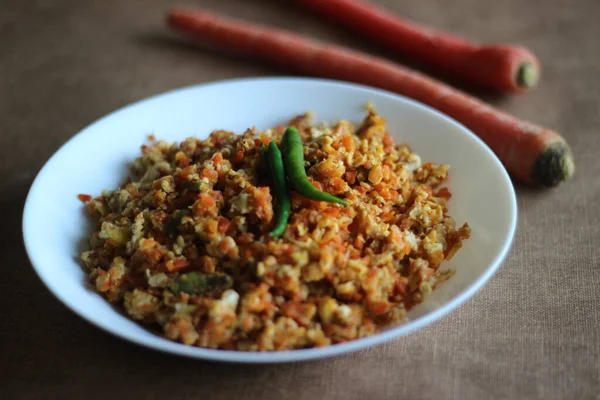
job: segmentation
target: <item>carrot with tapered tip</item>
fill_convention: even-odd
[[[375,41],[376,43],[423,63],[431,65],[466,82],[488,87],[503,92],[520,92],[536,86],[540,76],[539,62],[533,53],[523,47],[505,44],[479,45],[448,33],[435,31],[400,17],[361,0],[294,0],[299,4],[332,21],[343,25]]]

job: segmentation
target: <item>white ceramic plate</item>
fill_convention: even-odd
[[[287,78],[268,78],[227,81],[179,89],[132,104],[99,120],[83,130],[65,144],[45,165],[33,183],[25,205],[23,220],[23,231],[26,248],[34,268],[50,291],[70,309],[93,324],[120,337],[148,347],[176,354],[204,359],[234,362],[288,362],[326,357],[366,348],[410,332],[434,321],[458,306],[481,288],[497,269],[509,250],[515,231],[517,216],[516,200],[510,179],[499,161],[489,148],[466,128],[449,118],[425,106],[397,95],[363,86],[319,79]],[[409,313],[410,322],[389,328],[374,336],[324,348],[268,353],[234,352],[185,346],[159,337],[119,313],[87,285],[86,276],[79,262],[79,255],[85,246],[89,225],[77,193],[99,195],[103,189],[116,187],[126,175],[128,163],[140,154],[139,147],[152,132],[159,139],[180,141],[189,136],[206,137],[213,129],[225,129],[240,133],[249,127],[266,128],[283,123],[300,112],[313,111],[318,121],[351,120],[359,123],[365,115],[364,105],[371,101],[386,119],[396,141],[409,143],[423,160],[451,164],[449,187],[453,195],[449,205],[450,213],[458,223],[469,222],[473,234],[449,265],[457,268],[456,276],[435,291],[432,297]]]

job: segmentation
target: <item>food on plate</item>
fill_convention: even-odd
[[[106,190],[97,198],[81,197],[98,225],[89,239],[90,249],[81,255],[91,283],[108,301],[123,308],[129,317],[150,327],[168,339],[190,345],[219,349],[250,351],[276,351],[332,345],[371,335],[389,324],[403,320],[408,310],[428,297],[436,285],[450,277],[451,269],[440,270],[440,264],[454,255],[471,233],[468,225],[457,226],[445,207],[452,194],[444,187],[450,166],[424,162],[405,144],[395,144],[386,127],[384,119],[371,109],[358,127],[345,120],[330,125],[313,123],[309,113],[294,118],[287,125],[261,131],[252,128],[240,135],[223,130],[213,131],[207,139],[188,138],[179,144],[156,140],[142,146],[142,154],[133,164],[131,178],[114,190]]]
[[[202,11],[174,10],[168,15],[170,26],[201,42],[211,44],[224,50],[250,55],[274,64],[293,69],[299,73],[356,82],[392,91],[417,100],[442,112],[462,123],[482,139],[496,154],[513,177],[535,185],[554,186],[572,177],[575,171],[573,156],[565,140],[556,132],[516,118],[448,85],[384,59],[338,46],[319,43],[288,31],[243,22]]]

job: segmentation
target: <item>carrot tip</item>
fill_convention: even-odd
[[[557,186],[560,182],[565,181],[571,178],[575,171],[575,166],[572,154],[567,145],[563,142],[558,142],[550,145],[544,150],[534,165],[532,173],[532,177],[534,181],[544,186],[549,187]]]
[[[539,78],[539,74],[536,65],[530,62],[526,62],[520,66],[517,72],[517,84],[522,88],[532,88],[536,86],[538,82]]]

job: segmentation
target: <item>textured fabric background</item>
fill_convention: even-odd
[[[133,101],[176,87],[234,77],[286,74],[276,68],[205,52],[171,39],[163,25],[163,12],[176,3],[165,0],[31,0],[0,0],[0,208],[3,218],[0,228],[0,399],[13,399],[374,399],[600,399],[600,132],[600,0],[459,0],[377,1],[409,18],[482,41],[520,42],[537,53],[544,68],[542,86],[530,93],[515,97],[482,96],[504,109],[564,133],[574,151],[578,168],[576,178],[554,190],[533,190],[517,184],[520,218],[515,244],[505,263],[488,285],[458,310],[418,332],[367,351],[323,361],[277,366],[241,366],[214,364],[174,357],[138,347],[110,336],[79,319],[52,297],[35,275],[25,255],[19,228],[24,198],[37,171],[59,146],[93,120]],[[320,38],[364,49],[368,48],[366,41],[297,10],[285,0],[197,0],[184,2],[251,20],[289,27]]]

